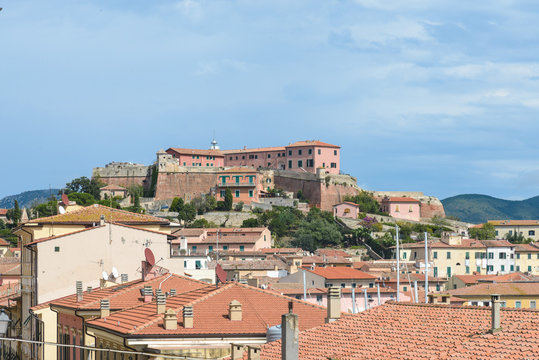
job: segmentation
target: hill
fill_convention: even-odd
[[[0,200],[0,208],[12,208],[14,205],[14,201],[17,200],[19,204],[20,208],[28,208],[35,204],[43,203],[47,201],[51,194],[56,195],[61,189],[47,189],[45,190],[35,190],[23,192],[19,194],[7,196],[1,199]]]
[[[491,220],[509,219],[520,220],[539,219],[539,196],[520,201],[514,201],[501,199],[485,195],[475,194],[463,194],[441,200],[447,216],[455,216],[465,222],[478,223],[482,223]]]

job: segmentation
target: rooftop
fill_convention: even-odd
[[[305,270],[315,274],[323,277],[329,280],[352,279],[366,279],[364,280],[372,279],[376,279],[376,277],[359,270],[349,267],[316,267],[314,270],[306,269]]]
[[[488,222],[495,226],[539,226],[539,220],[488,220]]]
[[[498,294],[502,296],[527,296],[532,295],[536,296],[539,295],[539,282],[506,282],[504,283],[484,283],[451,290],[447,292],[453,295],[460,297],[473,296],[483,296],[487,297],[493,294]]]
[[[210,150],[196,149],[176,148],[170,148],[166,150],[167,154],[170,151],[176,152],[176,153],[184,155],[193,155],[212,156],[218,156],[222,157],[223,156],[223,152],[219,150]]]
[[[302,332],[299,336],[299,359],[305,360],[332,359],[498,359],[539,359],[539,311],[507,309],[503,308],[501,312],[502,331],[493,335],[489,332],[491,320],[491,309],[487,307],[476,307],[445,305],[431,305],[390,302],[358,314],[346,316],[335,322]],[[262,345],[261,359],[281,359],[281,340]]]
[[[260,152],[269,152],[280,151],[284,152],[285,151],[285,147],[263,147],[261,148],[253,148],[247,149],[249,148],[230,150],[225,150],[222,152],[226,155],[238,153]]]
[[[106,220],[118,223],[133,225],[152,224],[167,225],[170,223],[168,220],[159,218],[152,216],[120,210],[97,204],[95,204],[62,214],[30,220],[25,224],[30,224],[34,223],[41,224],[78,224],[83,225],[96,224],[100,223],[101,215],[104,215]]]
[[[124,187],[119,185],[110,184],[100,188],[100,190],[121,190],[126,191],[128,190]]]
[[[224,270],[232,271],[230,270],[269,270],[274,271],[276,266],[279,270],[287,268],[286,264],[280,260],[259,260],[253,261],[231,260],[219,260],[219,263]],[[213,261],[207,267],[211,268],[215,267],[216,263],[217,262]]]
[[[319,140],[305,140],[303,141],[298,141],[288,145],[288,146],[285,147],[292,147],[309,146],[328,147],[336,148],[340,148],[340,146],[335,145],[323,142]]]
[[[420,202],[419,200],[407,197],[387,197],[389,198],[384,198],[383,201],[385,202],[389,201],[390,202],[415,202],[419,203]]]
[[[157,315],[155,302],[122,311],[115,312],[105,319],[97,319],[88,322],[88,326],[105,329],[132,337],[171,336],[204,335],[209,337],[246,336],[265,336],[268,327],[281,323],[281,315],[288,312],[288,303],[292,300],[294,312],[300,316],[300,330],[312,328],[323,324],[326,316],[326,308],[277,294],[272,292],[234,282],[223,285],[218,288],[213,285],[209,287],[174,296],[169,296],[166,300],[167,309],[173,309],[178,315],[178,327],[174,330],[165,330],[163,326],[163,314]],[[229,303],[233,300],[241,302],[242,320],[236,321],[231,321],[228,316]],[[182,313],[183,307],[188,305],[193,307],[194,324],[193,328],[183,328]]]
[[[523,281],[528,281],[533,279],[533,277],[524,274],[520,272],[515,272],[502,275],[488,275],[484,274],[474,275],[453,275],[458,279],[467,284],[475,284],[481,281],[500,282]]]
[[[535,244],[515,244],[515,251],[518,252],[539,252],[539,245]]]

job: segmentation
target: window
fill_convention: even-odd
[[[529,236],[535,236],[535,230],[529,230],[528,233]]]
[[[418,252],[414,251],[414,259],[418,258],[417,257],[417,253]]]
[[[298,155],[302,155],[302,151],[300,148],[298,151]]]
[[[210,253],[211,252],[213,251],[213,245],[209,245],[208,249]]]
[[[513,231],[511,230],[509,230],[508,233],[509,235],[513,235]]]
[[[308,154],[311,155],[312,153],[312,149],[308,149]]]
[[[321,149],[318,149],[318,155],[322,154],[321,153]]]
[[[406,292],[407,290],[407,286],[403,286],[403,291]]]
[[[187,260],[184,260],[184,268],[187,268]]]
[[[356,283],[352,283],[352,288],[356,288]]]
[[[438,284],[436,284],[436,291],[440,291],[440,285]]]
[[[271,158],[271,154],[267,154],[267,157],[268,159]]]
[[[310,168],[314,167],[314,160],[312,159],[307,159],[306,161],[306,165],[309,169],[310,166]]]
[[[59,252],[60,251],[60,247],[59,246],[55,246],[54,249],[55,252]]]
[[[535,309],[536,307],[536,302],[535,300],[531,300],[530,303],[530,308]]]
[[[506,253],[500,252],[499,255],[499,259],[506,259],[507,255]]]
[[[519,272],[520,271],[520,267],[518,264],[516,267],[516,271]]]
[[[434,277],[438,277],[438,269],[439,268],[435,267],[433,269],[433,275]]]
[[[288,168],[291,169],[292,167],[292,160],[289,160],[288,163]]]
[[[468,266],[467,265],[465,270],[466,274],[469,274],[470,272],[470,267]]]
[[[196,260],[195,263],[195,268],[197,269],[201,269],[201,262],[200,260]]]
[[[334,154],[336,157],[337,153],[337,150],[334,150]]]
[[[467,252],[465,254],[465,259],[469,260],[470,258],[470,254],[471,253]]]
[[[298,160],[298,168],[302,168],[303,167],[303,163],[302,160]]]
[[[186,166],[186,162],[183,162],[183,166]]]
[[[409,212],[413,212],[413,208],[411,204],[409,207]]]
[[[477,266],[476,268],[476,272],[480,273],[481,269],[480,266]]]
[[[224,245],[223,248],[223,250],[228,250],[228,245]]]
[[[447,268],[447,277],[451,277],[451,268],[449,265]]]
[[[336,168],[336,163],[332,162],[331,164],[331,168]]]
[[[515,301],[515,308],[521,308],[521,301]]]
[[[494,259],[494,253],[493,252],[489,252],[488,254],[488,258],[490,259]]]
[[[242,251],[243,253],[244,249],[244,245],[240,245],[240,251]]]
[[[235,190],[235,197],[238,198],[240,197],[240,190]]]
[[[438,257],[437,251],[434,251],[433,254],[433,259],[437,259]]]
[[[292,150],[289,150],[288,153],[289,156],[292,156]]]
[[[341,288],[345,288],[345,283],[341,283],[340,286],[341,284]]]
[[[537,255],[537,259],[539,259],[539,252]]]
[[[197,250],[197,246],[193,245],[192,248],[192,252],[196,252]]]
[[[221,190],[220,193],[220,195],[223,199],[225,197],[226,193],[226,191],[225,190]]]
[[[529,253],[528,254],[528,259],[531,259],[533,257],[531,255],[533,254]]]
[[[498,230],[495,231],[495,236],[498,236],[499,234]]]
[[[501,265],[501,272],[504,272],[505,270],[505,266],[503,265]]]
[[[501,302],[501,307],[506,307],[506,302],[504,301]]]
[[[316,298],[318,304],[321,304],[322,302],[322,295],[317,295]]]
[[[369,283],[369,288],[374,288],[374,283]]]
[[[403,259],[406,259],[407,257],[407,253],[405,252],[403,252]]]
[[[396,205],[395,208],[395,212],[399,212],[399,205]]]
[[[517,259],[520,259],[520,253],[517,253],[516,256]]]
[[[487,265],[487,272],[493,272],[494,270],[493,265]]]
[[[514,265],[510,265],[510,272],[514,272]]]
[[[447,259],[451,259],[451,252],[449,251],[447,251],[446,256]]]
[[[245,156],[243,154],[242,159],[243,160],[245,160]]]
[[[532,266],[530,266],[532,265],[528,266],[527,270],[528,269],[527,271],[530,272],[532,271]]]
[[[249,190],[249,197],[253,197],[253,190]]]

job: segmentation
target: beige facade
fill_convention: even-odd
[[[539,241],[539,220],[489,220],[488,222],[494,226],[496,231],[496,239],[507,239],[508,235],[520,234],[525,238],[530,238],[534,241]]]
[[[520,271],[534,275],[539,275],[539,247],[531,244],[517,244],[515,250],[515,265],[516,271]]]

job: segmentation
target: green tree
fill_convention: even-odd
[[[215,210],[217,207],[217,203],[216,198],[210,195],[206,195],[205,198],[205,211],[207,212]]]
[[[376,200],[372,194],[372,193],[362,190],[358,195],[352,196],[345,196],[344,200],[353,202],[359,205],[359,209],[363,212],[374,214],[384,214],[380,208],[380,204]]]
[[[169,208],[169,211],[176,212],[180,212],[183,208],[184,204],[184,200],[182,198],[176,197],[175,197],[172,202]]]
[[[331,246],[338,246],[342,244],[342,234],[334,223],[330,223],[322,217],[313,219],[312,221],[303,221],[300,225],[299,229],[295,232],[293,241],[292,242],[293,246],[301,247],[303,249],[312,252],[320,247]]]
[[[233,198],[231,190],[228,187],[225,192],[224,205],[224,207],[225,211],[229,211],[232,210],[233,200]]]
[[[517,231],[515,228],[511,234],[508,233],[506,236],[506,240],[512,243],[517,244],[524,244],[532,242],[532,238],[525,238],[523,234],[522,233]]]
[[[219,226],[213,222],[209,222],[209,221],[203,218],[199,218],[201,219],[197,219],[188,225],[187,227],[192,228],[216,228]]]
[[[91,194],[87,193],[76,192],[72,192],[67,195],[69,200],[74,201],[75,201],[77,205],[86,206],[93,205],[96,201],[96,200]]]
[[[70,182],[67,183],[65,187],[62,191],[67,194],[74,192],[91,194],[95,199],[100,199],[100,188],[105,185],[97,178],[88,179],[88,178],[83,176],[79,178],[74,179]]]
[[[482,224],[482,226],[478,228],[473,228],[469,229],[469,233],[470,237],[476,239],[480,240],[484,240],[495,239],[496,233],[496,232],[495,228],[493,224],[487,222],[487,223]]]
[[[241,227],[244,228],[252,228],[259,227],[259,224],[257,219],[255,218],[250,218],[243,221]]]
[[[16,199],[14,202],[14,208],[8,210],[6,215],[7,219],[12,221],[14,226],[17,226],[21,219],[22,213],[22,212],[19,207],[19,203]]]
[[[137,193],[135,193],[134,198],[134,207],[136,210],[136,212],[140,212],[141,207],[140,202],[140,195]]]
[[[243,209],[244,204],[243,201],[238,202],[235,206],[234,209],[234,210],[238,212],[241,212]]]
[[[113,198],[111,199],[106,199],[100,200],[96,202],[98,204],[116,209],[121,209],[121,207],[119,203],[117,202],[117,198]],[[130,209],[131,207],[127,210],[130,211],[131,211]]]
[[[185,204],[179,213],[178,218],[179,220],[183,220],[187,224],[193,221],[196,217],[197,212],[194,206],[190,204]]]
[[[36,205],[34,209],[32,211],[36,216],[37,217],[45,217],[55,215],[57,215],[57,202],[58,201],[54,200],[49,201],[49,202]]]

